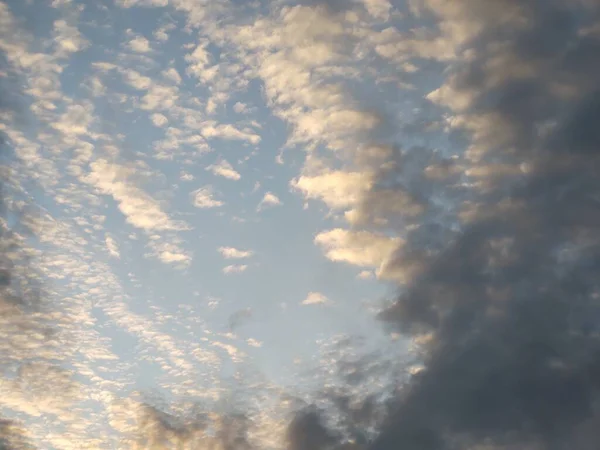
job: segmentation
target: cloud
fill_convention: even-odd
[[[106,246],[109,253],[112,257],[116,258],[120,258],[120,254],[118,246],[116,242],[110,235],[106,235],[105,240]]]
[[[323,304],[329,302],[328,298],[324,295],[318,292],[309,292],[309,293],[306,298],[302,301],[302,305],[310,305]]]
[[[259,204],[256,211],[260,211],[271,207],[278,206],[282,205],[282,203],[278,197],[274,194],[270,192],[266,192]]]
[[[148,53],[152,51],[149,41],[145,37],[141,36],[137,36],[131,40],[127,44],[128,48],[132,51],[138,53]]]
[[[142,75],[138,72],[132,69],[127,69],[122,71],[125,76],[125,80],[127,84],[128,84],[134,88],[140,90],[145,90],[149,89],[152,85],[152,79],[146,76]]]
[[[213,121],[206,121],[201,126],[201,134],[207,138],[219,138],[229,140],[240,140],[249,142],[253,144],[257,144],[261,141],[261,137],[252,130],[248,129],[241,130],[230,124],[218,124]]]
[[[240,250],[233,247],[219,247],[218,250],[224,258],[229,259],[242,259],[251,257],[253,254],[253,252],[248,250]]]
[[[187,182],[192,181],[195,179],[194,175],[191,174],[184,171],[181,171],[180,175],[180,179],[181,181],[185,181]]]
[[[168,124],[168,120],[166,116],[162,114],[158,113],[155,113],[151,115],[151,120],[154,125],[158,127],[163,127]]]
[[[173,445],[179,448],[211,448],[245,450],[249,450],[254,447],[250,444],[250,421],[245,415],[232,412],[217,414],[212,411],[186,408],[163,401],[144,401],[136,396],[113,405],[113,421],[118,431],[124,435],[123,444],[129,448],[146,448],[151,449],[167,448]]]
[[[428,59],[454,58],[442,85],[427,98],[451,113],[450,129],[464,134],[466,149],[460,157],[465,184],[446,176],[430,181],[428,195],[448,198],[444,216],[428,211],[420,224],[407,233],[404,245],[388,264],[388,270],[418,267],[391,307],[381,314],[388,325],[415,339],[426,337],[418,346],[423,368],[411,378],[395,401],[395,410],[369,449],[376,450],[417,447],[426,450],[453,448],[528,449],[572,448],[591,449],[598,435],[590,430],[598,424],[597,402],[600,397],[600,385],[588,376],[598,370],[593,362],[599,353],[598,323],[585,317],[597,317],[598,299],[599,214],[591,213],[591,192],[597,192],[600,136],[595,125],[600,116],[599,83],[600,65],[589,65],[588,53],[600,49],[599,40],[577,32],[600,18],[600,10],[595,2],[533,2],[527,5],[508,1],[459,2],[424,1],[421,7],[437,16],[438,30],[405,51],[423,57],[429,50]],[[446,212],[459,213],[462,209],[478,211],[465,222],[451,218]],[[446,39],[447,51],[438,46],[437,39]],[[581,23],[573,19],[583,14],[589,18]]]
[[[258,348],[262,347],[263,343],[252,338],[250,338],[246,341],[249,346],[253,347]]]
[[[176,84],[180,84],[182,80],[181,77],[178,72],[175,68],[172,67],[162,72],[162,75],[167,79],[175,83]]]
[[[207,48],[208,42],[205,41],[199,44],[192,53],[185,56],[185,60],[189,63],[187,73],[196,77],[206,82],[210,80],[215,75],[214,71],[207,70],[212,59],[212,55],[208,52]]]
[[[294,180],[290,183],[293,188],[302,192],[306,198],[313,199],[320,199],[329,207],[335,209],[341,209],[349,207],[359,203],[367,190],[372,186],[372,175],[364,172],[355,172],[331,171],[325,173],[313,176],[301,176]]]
[[[338,228],[322,232],[317,235],[314,240],[316,244],[322,247],[327,258],[333,261],[343,262],[357,266],[381,268],[403,242],[400,238],[371,233],[367,231],[354,231]]]
[[[8,450],[33,449],[33,447],[23,424],[9,419],[0,418],[0,448]]]
[[[203,209],[219,207],[223,206],[224,202],[214,199],[214,192],[211,186],[207,185],[191,193],[193,199],[192,202],[195,207]]]
[[[389,450],[405,447],[423,450],[596,449],[598,437],[600,385],[598,381],[598,274],[600,218],[598,212],[599,132],[598,6],[596,1],[420,0],[403,4],[400,24],[381,24],[395,13],[387,0],[335,1],[277,5],[236,25],[235,15],[213,16],[222,4],[184,0],[117,0],[119,7],[165,7],[184,16],[189,30],[202,26],[203,41],[188,67],[211,95],[203,104],[180,93],[175,78],[122,74],[142,98],[133,105],[183,122],[166,130],[160,156],[184,147],[205,152],[208,139],[232,139],[257,146],[261,137],[250,127],[205,120],[237,90],[237,83],[257,79],[271,112],[291,128],[288,143],[306,150],[306,163],[292,184],[305,198],[319,199],[332,210],[342,210],[352,229],[336,228],[316,234],[315,241],[330,259],[361,267],[402,284],[394,303],[381,314],[387,325],[416,346],[403,370],[392,370],[396,390],[381,392],[382,372],[375,371],[368,385],[391,406],[386,420],[373,420],[376,400],[361,402],[341,390],[364,396],[364,385],[356,384],[370,364],[362,360],[345,361],[339,370],[346,384],[317,379],[334,394],[313,393],[320,404],[334,402],[334,411],[303,410],[294,415],[283,442],[254,446],[255,422],[268,413],[261,403],[251,420],[214,414],[185,414],[175,406],[171,414],[143,403],[129,402],[109,422],[122,433],[116,438],[126,448],[190,447]],[[72,229],[59,220],[42,222],[44,247],[69,247],[69,252],[42,257],[45,272],[73,290],[83,285],[85,292],[53,296],[66,306],[54,315],[42,308],[29,315],[26,300],[0,297],[1,352],[9,367],[40,358],[70,361],[86,380],[84,400],[95,402],[93,414],[41,391],[57,383],[63,390],[66,371],[27,368],[21,381],[1,377],[6,402],[18,412],[39,414],[53,432],[32,425],[31,432],[45,437],[43,447],[66,448],[107,418],[95,411],[111,401],[111,367],[123,368],[123,361],[92,370],[88,361],[111,344],[97,338],[91,304],[140,345],[139,361],[157,366],[160,388],[190,400],[184,389],[206,378],[221,387],[219,358],[204,348],[239,359],[235,345],[203,339],[195,348],[158,330],[168,326],[170,313],[139,317],[127,309],[130,300],[89,248],[108,249],[107,236],[80,213]],[[187,255],[180,242],[165,247],[156,232],[180,229],[157,201],[136,184],[132,167],[85,156],[104,149],[104,139],[89,130],[102,125],[85,102],[69,98],[61,89],[64,57],[79,46],[67,37],[74,30],[58,26],[64,44],[49,43],[50,55],[25,51],[29,41],[14,31],[8,8],[0,3],[3,52],[23,78],[43,144],[7,131],[24,163],[13,172],[24,177],[50,148],[61,149],[52,160],[71,160],[71,142],[77,142],[82,173],[88,170],[85,209],[103,207],[101,194],[113,198],[129,223],[151,234],[151,255],[169,263],[183,262]],[[396,74],[414,78],[415,94],[400,95],[402,104],[389,95],[385,77],[399,84]],[[365,148],[407,139],[379,163],[365,162]],[[191,194],[199,208],[222,206],[208,185]],[[60,347],[68,341],[102,343],[73,357]],[[60,178],[52,205],[77,205]],[[276,441],[286,415],[278,415],[265,434]],[[205,325],[177,318],[177,336]],[[55,435],[77,411],[76,434]],[[64,327],[56,336],[44,323],[65,315]],[[194,373],[196,358],[210,361],[209,375]],[[115,66],[95,65],[107,79]],[[281,403],[270,386],[269,403]],[[414,146],[414,142],[432,142],[433,149]],[[421,125],[409,130],[403,122],[413,120]],[[223,392],[208,392],[206,403]],[[99,442],[89,448],[110,447],[111,443]],[[58,145],[45,135],[60,136]],[[25,401],[30,386],[34,401]],[[89,137],[92,147],[78,145]],[[207,109],[193,116],[194,107]],[[181,102],[193,107],[177,110]]]
[[[238,113],[239,114],[243,114],[248,112],[248,106],[244,103],[240,102],[236,102],[233,107],[234,112]]]
[[[77,27],[70,24],[66,21],[62,19],[54,21],[53,28],[54,28],[53,33],[54,42],[57,56],[62,57],[68,56],[72,53],[81,51],[89,47],[90,43],[82,36]]]
[[[157,84],[153,84],[149,88],[146,94],[141,98],[140,108],[144,110],[161,110],[165,111],[170,109],[175,105],[179,95],[179,91],[177,86],[162,86]]]
[[[148,247],[152,249],[152,252],[147,256],[151,256],[166,264],[174,265],[179,268],[187,268],[192,260],[192,253],[182,248],[178,239],[173,239],[170,241],[166,241],[158,235],[151,235],[149,240]]]
[[[85,135],[89,133],[89,126],[93,123],[93,118],[92,114],[93,110],[93,105],[90,103],[84,103],[80,104],[68,105],[66,112],[62,114],[60,118],[57,122],[52,124],[52,127],[66,135],[73,136]]]
[[[338,440],[337,436],[324,425],[322,416],[318,410],[311,408],[307,408],[297,413],[288,426],[286,434],[286,438],[289,450],[324,450],[333,446]]]
[[[147,231],[158,230],[181,230],[186,228],[185,224],[174,221],[164,212],[158,202],[130,181],[132,174],[132,169],[100,159],[90,164],[91,172],[85,176],[84,181],[93,186],[102,194],[112,196],[129,224],[133,226]]]
[[[373,272],[368,270],[362,270],[357,276],[357,278],[364,280],[372,279],[374,276]]]
[[[251,308],[244,308],[246,309],[239,310],[231,314],[228,321],[230,331],[235,331],[239,327],[248,321],[252,317],[253,313]]]
[[[222,160],[217,163],[207,167],[206,170],[211,171],[215,175],[219,176],[233,180],[237,180],[241,179],[241,175],[233,168],[229,162],[225,160]]]
[[[87,81],[86,85],[90,90],[93,96],[95,97],[99,97],[105,95],[107,91],[106,87],[103,83],[99,77],[92,77]]]
[[[245,271],[248,269],[248,265],[229,265],[223,268],[223,273],[228,274],[240,273]]]
[[[367,11],[374,17],[385,21],[389,19],[391,8],[392,10],[392,5],[389,0],[362,0]]]
[[[168,32],[172,30],[175,26],[166,25],[160,27],[154,31],[153,35],[157,40],[162,42],[166,42],[169,38]]]

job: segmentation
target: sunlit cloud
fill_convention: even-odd
[[[229,162],[225,160],[222,160],[217,163],[209,166],[205,169],[211,172],[215,175],[236,181],[241,179],[240,173],[235,170]]]
[[[327,297],[321,293],[317,292],[309,292],[309,293],[306,298],[302,301],[302,305],[313,305],[324,304],[328,302],[329,301]]]
[[[269,208],[282,205],[281,201],[276,195],[271,192],[268,192],[264,194],[264,195],[257,208],[257,211],[260,211]]]

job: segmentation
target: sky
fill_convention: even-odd
[[[597,0],[272,0],[0,0],[0,140],[2,165],[0,249],[0,449],[445,450],[591,450],[600,437],[600,289],[597,280],[600,257],[600,133],[600,5]]]

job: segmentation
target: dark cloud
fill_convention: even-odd
[[[311,407],[298,412],[289,424],[286,436],[289,450],[325,450],[330,448],[338,441],[338,437],[323,423],[323,419],[321,413],[315,408]]]
[[[139,403],[130,398],[127,407],[129,413],[133,413],[133,426],[130,433],[124,437],[124,444],[133,448],[154,448],[158,449],[177,448],[212,448],[224,450],[250,450],[254,448],[250,442],[249,433],[253,427],[253,423],[245,413],[227,412],[218,412],[214,409],[207,409],[198,404],[183,409],[182,405],[163,401],[159,398],[146,399]]]
[[[0,450],[34,450],[34,447],[30,443],[22,427],[17,423],[13,421],[5,419],[0,419]]]
[[[453,112],[463,120],[479,153],[466,153],[462,163],[473,173],[469,192],[454,191],[467,200],[459,208],[476,207],[477,213],[455,233],[445,234],[445,245],[427,249],[428,233],[436,227],[409,233],[408,246],[395,257],[397,267],[419,267],[418,274],[404,289],[395,304],[381,315],[387,323],[410,336],[422,338],[424,370],[414,376],[397,397],[391,414],[371,450],[406,449],[432,450],[455,449],[588,449],[597,446],[600,390],[600,226],[600,74],[597,56],[600,40],[580,31],[600,19],[598,2],[531,1],[519,8],[519,14],[500,24],[486,28],[464,47],[475,50],[467,61],[452,66],[447,81],[452,96],[471,99],[467,106]],[[477,3],[469,19],[486,25],[490,19],[482,12],[512,1],[453,2],[457,9]],[[519,169],[510,173],[498,171],[498,163]],[[438,231],[429,235],[433,242],[440,242]],[[451,99],[441,103],[452,107]]]
[[[229,317],[228,323],[230,331],[234,331],[247,322],[252,318],[252,312],[251,308],[246,308],[233,312]]]

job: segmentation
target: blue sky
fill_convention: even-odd
[[[31,246],[41,252],[34,266],[46,289],[53,325],[60,334],[45,358],[61,360],[57,383],[47,382],[46,388],[73,391],[59,402],[31,397],[18,377],[4,382],[10,398],[3,403],[3,413],[27,422],[34,438],[46,448],[67,448],[65,441],[89,442],[93,449],[103,434],[114,442],[122,437],[113,415],[114,404],[146,391],[158,391],[168,400],[181,397],[219,401],[244,370],[258,374],[267,386],[298,390],[326,377],[327,369],[340,355],[323,357],[331,345],[347,336],[365,339],[347,351],[357,354],[390,345],[397,357],[409,351],[379,325],[374,315],[393,291],[396,274],[386,273],[386,263],[403,239],[380,225],[386,212],[369,211],[361,206],[364,195],[373,185],[378,165],[387,159],[397,139],[388,121],[407,115],[423,101],[411,83],[417,67],[395,60],[378,47],[384,31],[401,25],[402,12],[384,0],[356,1],[341,11],[318,4],[138,0],[82,1],[58,0],[50,1],[2,1],[2,51],[7,62],[2,77],[19,88],[19,114],[8,115],[2,126],[14,153],[14,185],[26,189],[36,210],[34,226],[39,238]],[[406,209],[419,207],[404,198]]]

